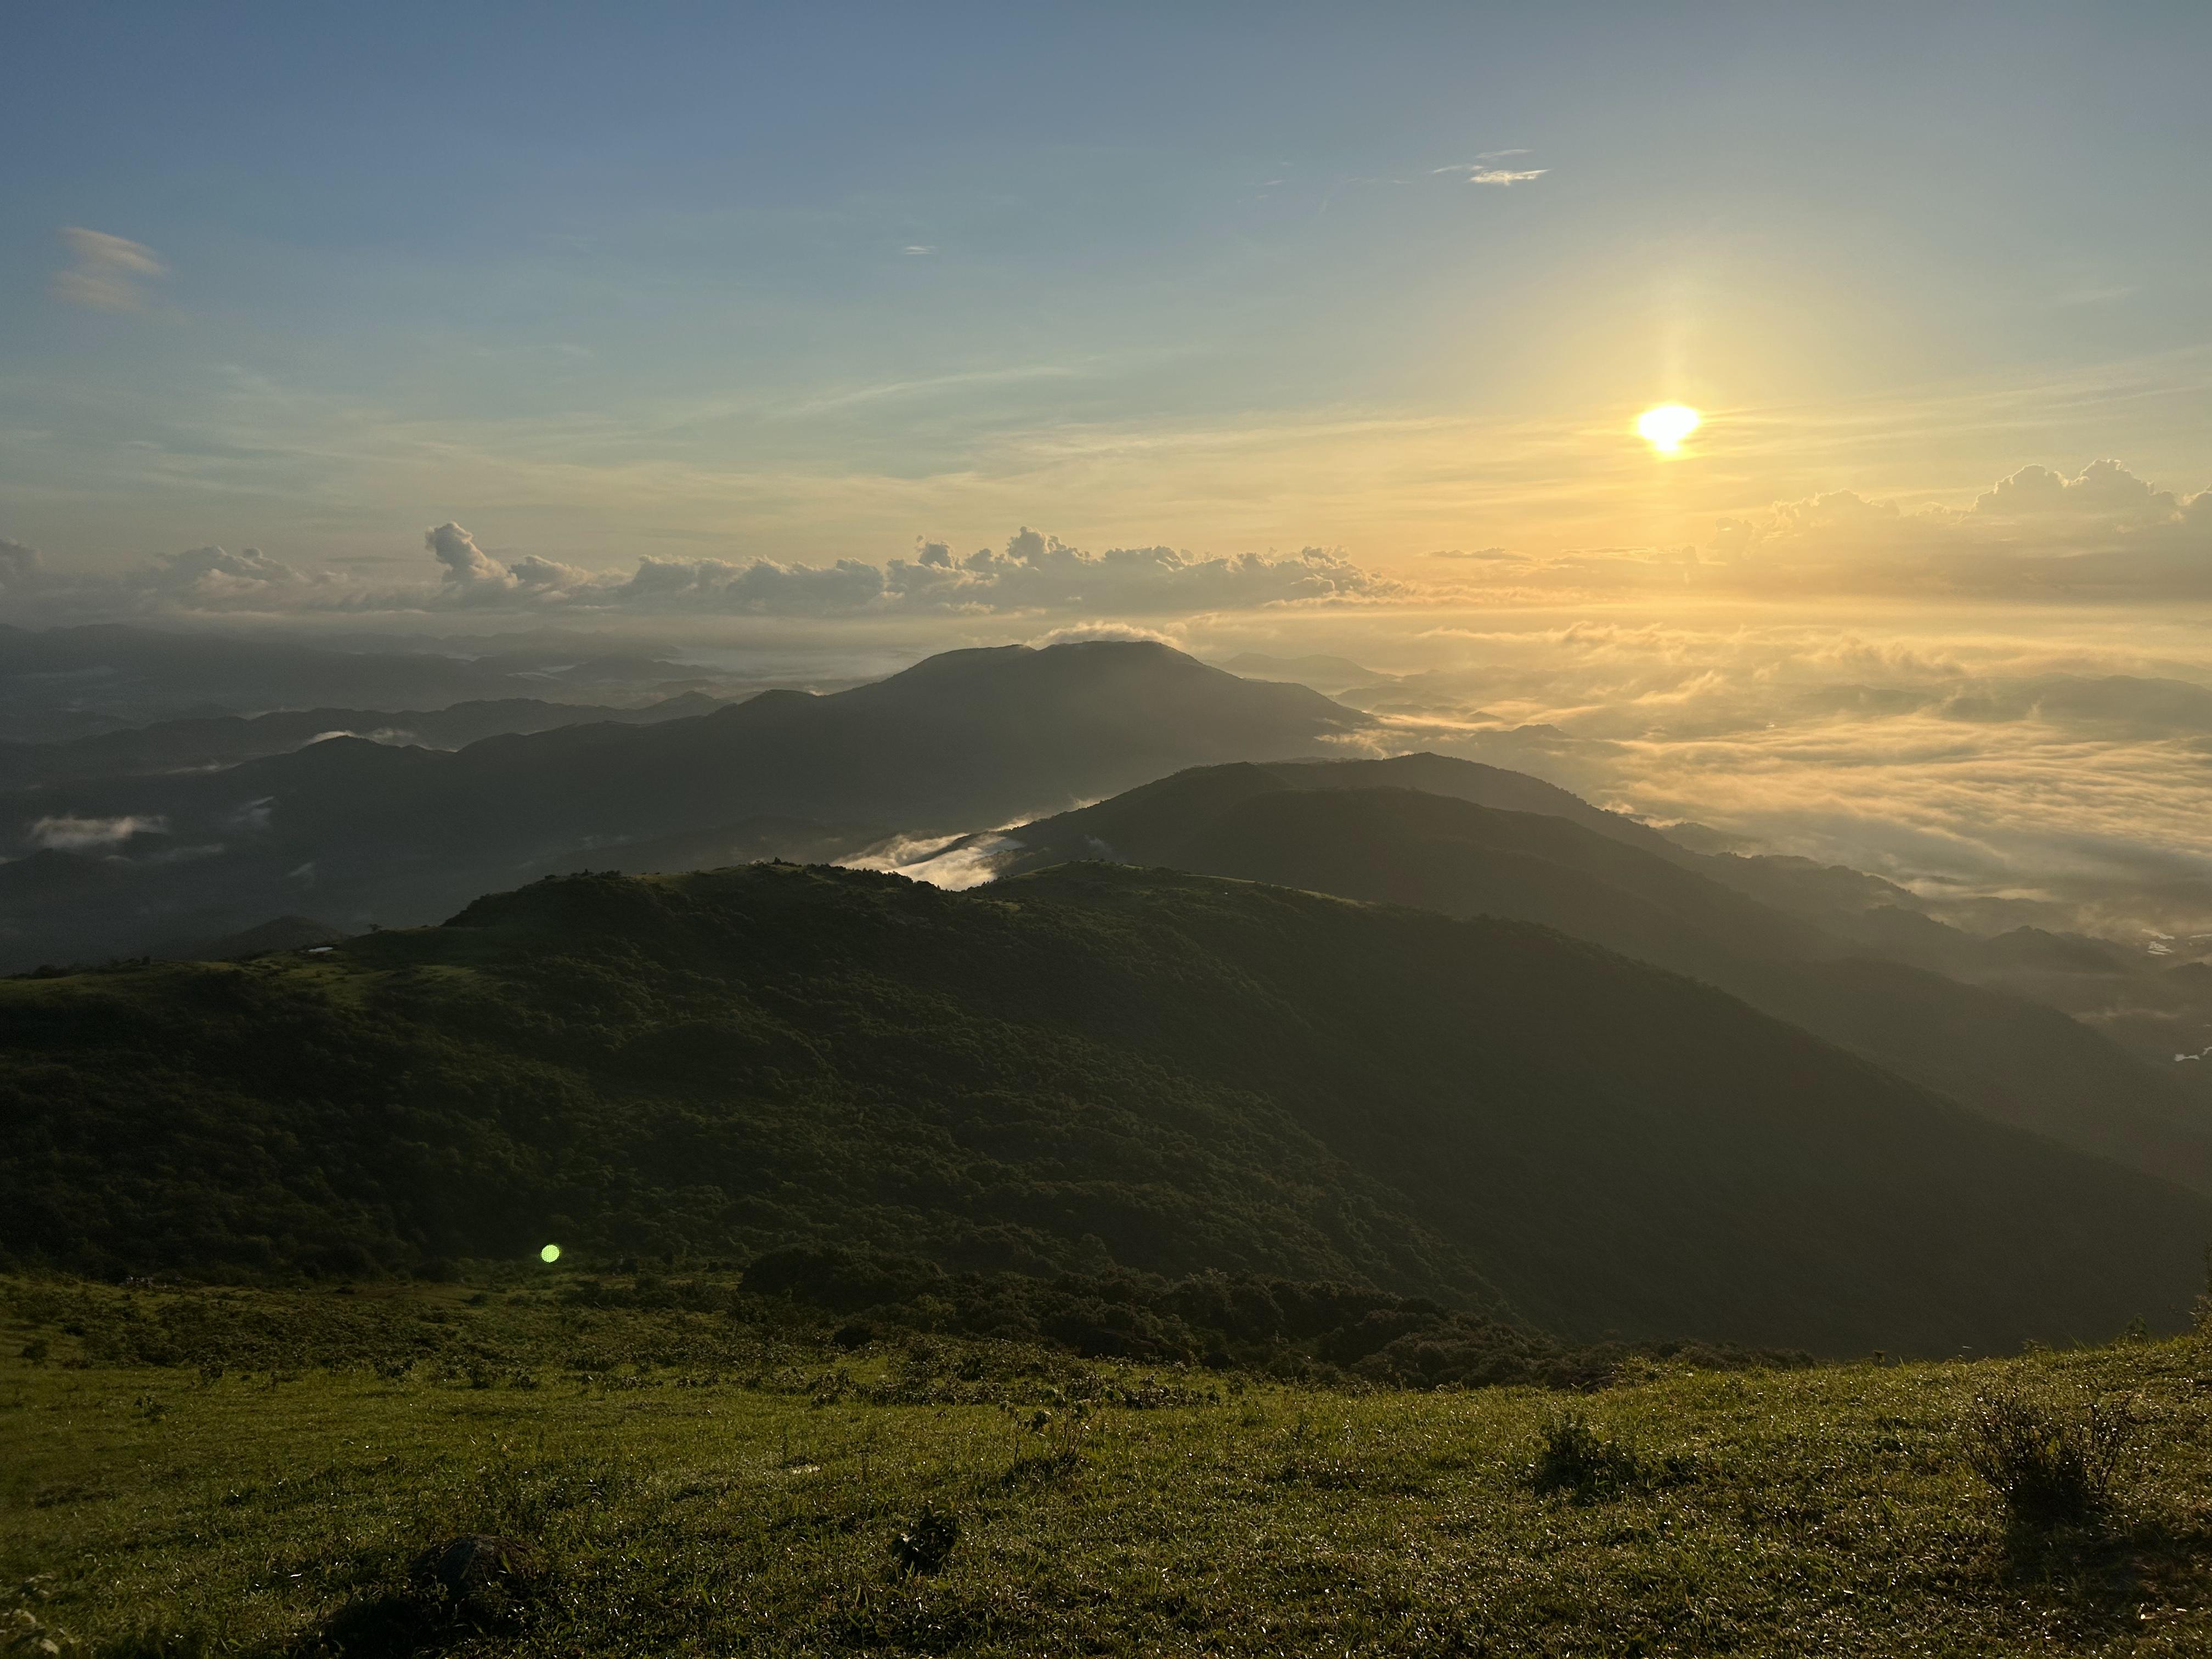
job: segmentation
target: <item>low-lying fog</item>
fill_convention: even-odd
[[[1960,924],[1999,928],[2027,921],[2094,931],[2179,954],[2212,923],[2212,614],[2197,608],[2097,610],[2029,604],[1738,602],[1658,608],[1641,600],[1571,609],[1285,608],[1170,619],[1043,626],[1003,617],[775,627],[749,641],[721,618],[659,631],[652,647],[739,678],[769,666],[823,687],[882,673],[938,649],[1103,634],[1146,633],[1249,677],[1297,680],[1387,720],[1378,747],[1434,749],[1539,775],[1606,805],[1645,817],[1706,848],[1796,854],[1871,871],[1911,887]]]
[[[1306,681],[1392,721],[1404,740],[1544,775],[1600,803],[1669,824],[1687,821],[1713,832],[1710,845],[1803,855],[1879,872],[1992,924],[2016,918],[1966,901],[1988,896],[2054,902],[2051,918],[2143,941],[2212,929],[2212,631],[2204,615],[1917,605],[1849,609],[1814,603],[1684,609],[1661,620],[1631,609],[1308,619],[1272,630],[1191,627],[1182,639],[1211,659]],[[1364,683],[1336,665],[1255,663],[1320,653],[1339,655],[1378,672]]]

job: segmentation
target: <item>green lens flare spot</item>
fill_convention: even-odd
[[[543,1248],[539,1253],[540,1259],[544,1263],[550,1264],[556,1261],[562,1254],[560,1247],[556,1244],[549,1243]]]

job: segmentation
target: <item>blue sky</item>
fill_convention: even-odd
[[[2203,210],[2212,7],[2171,6],[933,7],[161,6],[14,8],[0,31],[15,77],[1,113],[0,532],[60,568],[106,568],[204,544],[254,544],[303,568],[354,560],[421,568],[423,527],[459,519],[489,549],[611,571],[652,556],[883,561],[932,538],[969,549],[1035,524],[1083,545],[1168,544],[1217,553],[1325,545],[1387,570],[1444,547],[1574,548],[1703,540],[1719,517],[1832,490],[1960,504],[2030,462],[2071,474],[2105,454],[2184,493],[2211,484],[2212,248]],[[1662,470],[1626,433],[1638,408],[1672,398],[1709,411],[1698,453]]]

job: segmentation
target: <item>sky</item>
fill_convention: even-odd
[[[1961,507],[2026,465],[2072,477],[2101,458],[2185,498],[2212,483],[2212,230],[2200,210],[2212,106],[2201,94],[2212,15],[2203,5],[1727,6],[162,6],[14,8],[0,36],[21,76],[0,120],[0,533],[60,571],[123,571],[197,548],[247,548],[306,574],[434,581],[423,532],[453,522],[492,556],[627,574],[640,560],[884,564],[938,542],[963,556],[1031,527],[1082,550],[1168,547],[1198,558],[1326,550],[1369,571],[1422,582],[1467,580],[1431,555],[1715,546],[1719,524],[1831,494]],[[1632,430],[1639,410],[1671,400],[1706,415],[1684,453],[1658,458]]]
[[[1537,769],[1613,805],[1979,893],[2212,878],[2203,775],[2212,720],[2173,712],[2212,682],[2212,220],[2203,213],[2212,7],[2188,3],[1679,5],[161,5],[9,8],[0,198],[0,620],[441,634],[541,627],[642,629],[693,650],[812,652],[880,672],[933,647],[1136,629],[1206,653],[1340,652],[1376,671],[1365,698],[1426,742]],[[1639,413],[1677,402],[1703,422],[1671,454],[1637,435]],[[2052,684],[2117,677],[2174,688],[2086,701]]]

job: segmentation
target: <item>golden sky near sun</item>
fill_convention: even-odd
[[[1432,553],[1707,546],[1717,520],[1832,492],[1959,506],[2028,464],[2074,474],[2106,455],[2177,491],[2212,483],[2212,356],[2201,343],[2212,264],[2196,201],[2212,125],[2197,80],[2212,10],[2176,7],[2150,53],[2087,10],[2022,21],[1972,6],[1929,12],[1902,62],[1879,29],[1776,7],[1755,18],[1617,8],[1600,29],[1555,10],[1309,15],[1259,35],[1228,11],[1195,7],[1108,28],[1076,9],[1039,12],[1018,43],[975,21],[882,9],[860,30],[801,7],[761,27],[714,12],[644,23],[634,59],[611,58],[574,18],[544,19],[530,50],[628,93],[548,101],[491,34],[458,40],[428,11],[317,14],[303,38],[144,18],[131,58],[69,8],[41,13],[44,72],[0,113],[20,147],[93,124],[100,141],[0,179],[18,235],[0,283],[0,534],[64,570],[117,571],[193,549],[257,547],[300,569],[421,568],[423,527],[462,522],[498,556],[627,571],[641,558],[884,562],[928,540],[973,550],[1031,526],[1089,550],[1163,545],[1218,556],[1331,547],[1370,568],[1413,572]],[[1668,404],[1699,412],[1692,432],[1638,431]],[[287,167],[268,168],[270,131],[287,133]]]
[[[1679,453],[1686,441],[1703,424],[1699,412],[1679,403],[1668,403],[1644,410],[1637,419],[1636,430],[1655,451],[1669,454]]]

